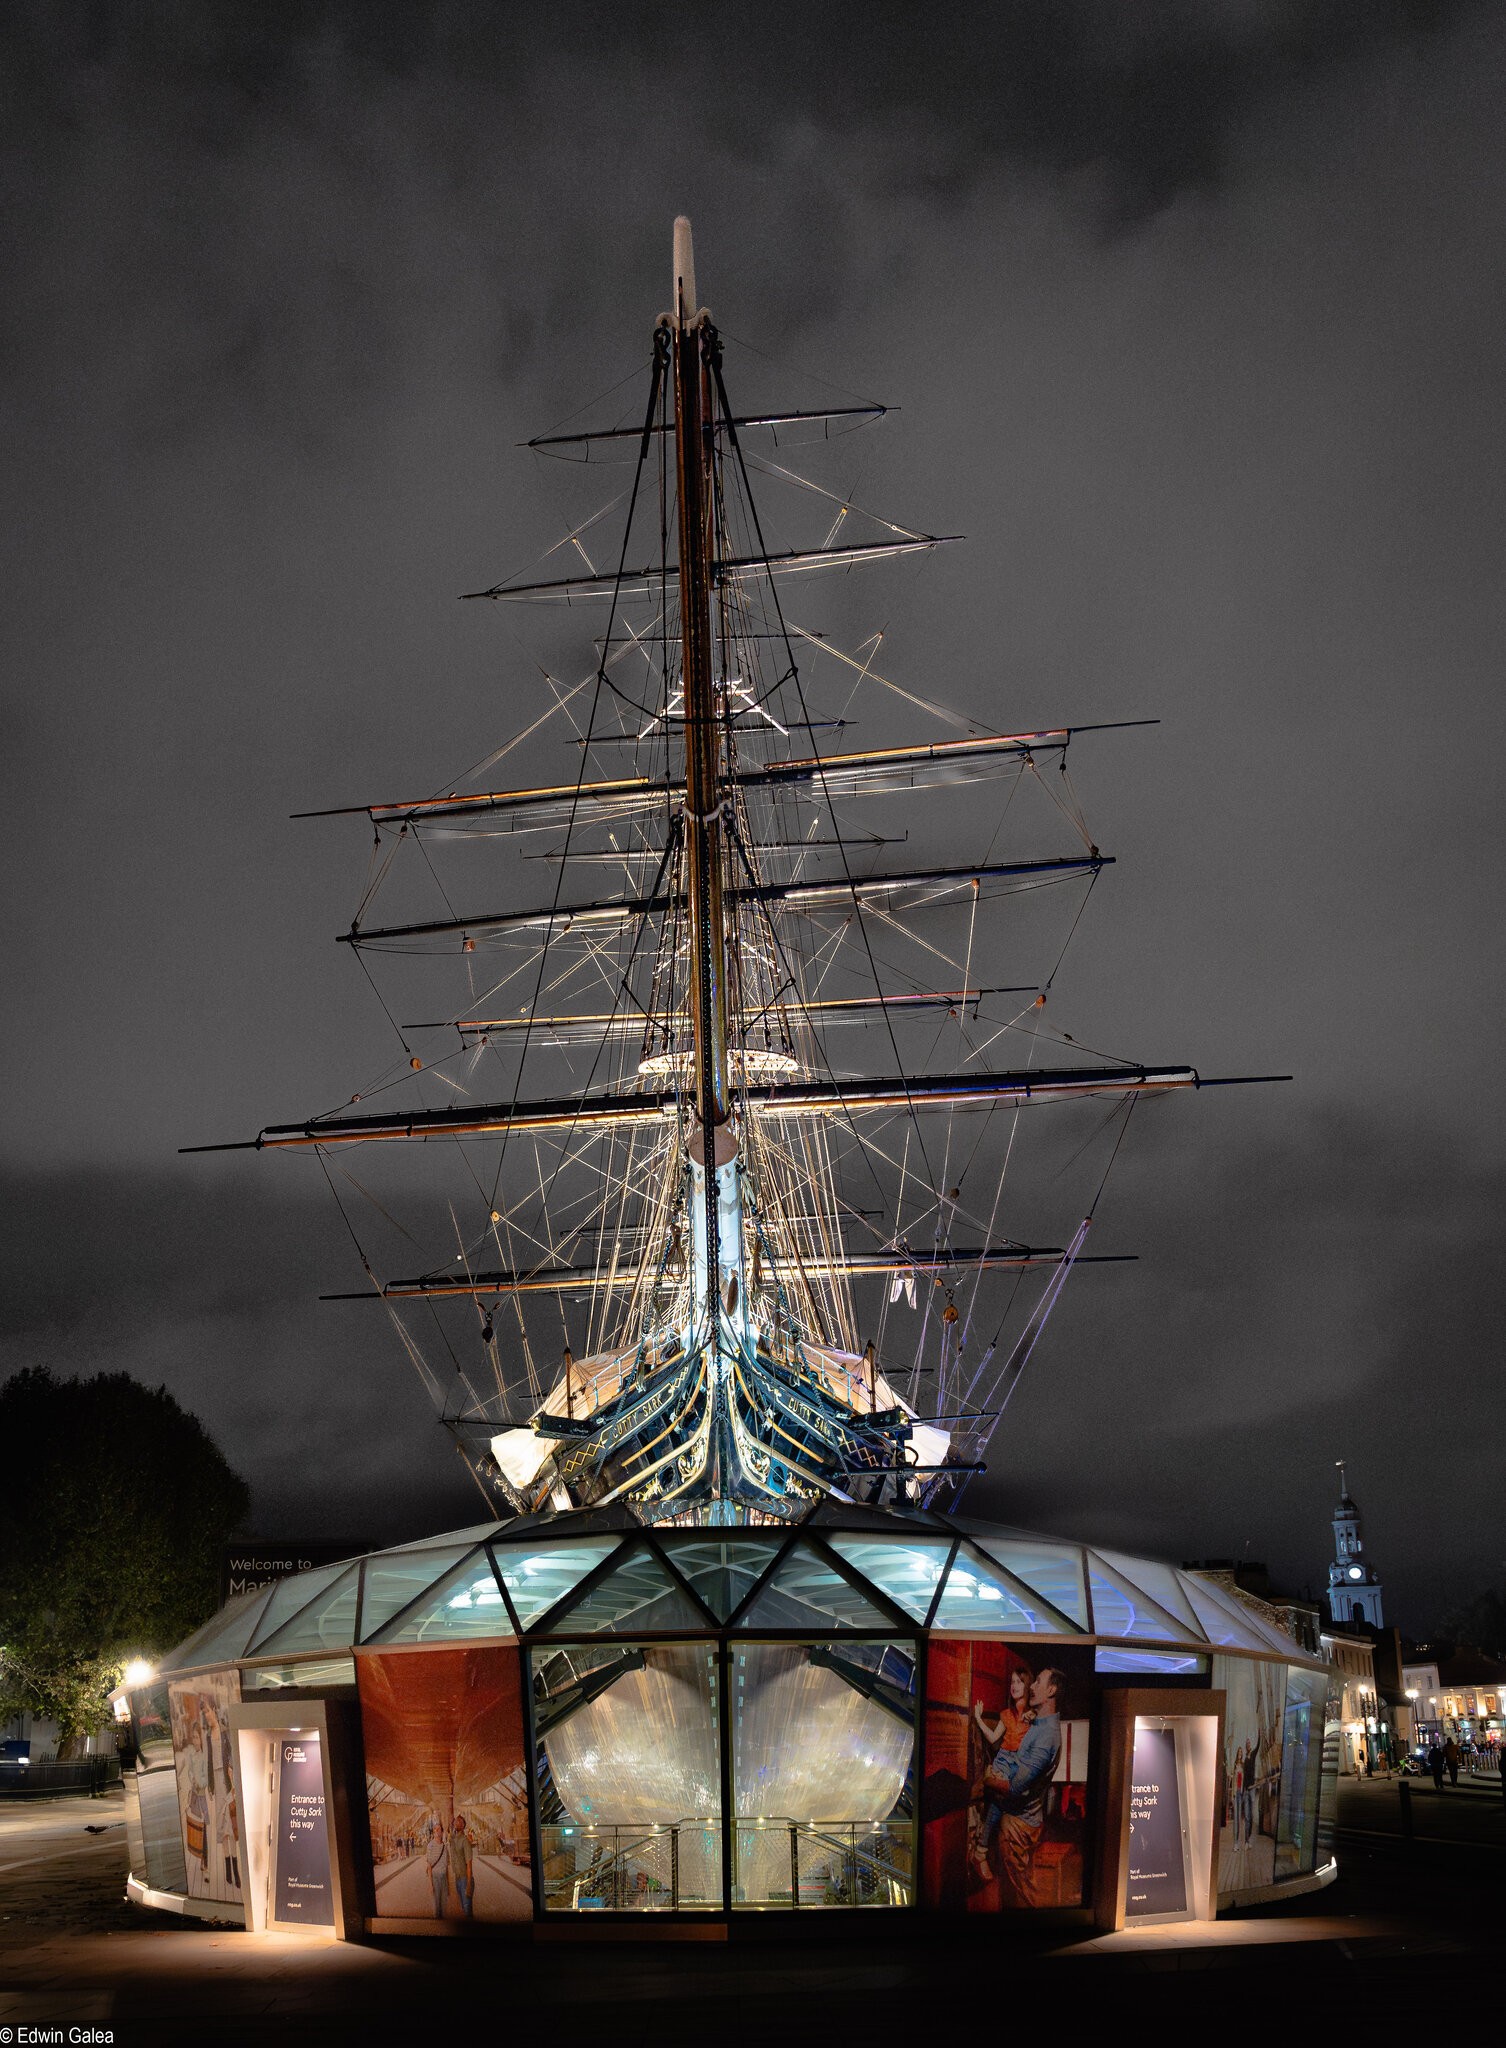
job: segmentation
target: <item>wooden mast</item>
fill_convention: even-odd
[[[677,477],[685,771],[685,829],[690,967],[690,1004],[694,1043],[694,1098],[698,1121],[697,1146],[703,1163],[715,1166],[731,1154],[714,1136],[729,1120],[724,907],[722,897],[722,843],[711,607],[715,507],[709,355],[715,333],[696,305],[690,222],[682,216],[675,223],[675,297],[672,339]]]
[[[689,1006],[693,1023],[695,1129],[690,1140],[688,1173],[692,1236],[696,1246],[691,1333],[701,1332],[713,1418],[707,1448],[713,1522],[735,1513],[730,1504],[737,1461],[726,1404],[731,1351],[727,1321],[728,1296],[741,1302],[741,1216],[736,1144],[731,1125],[727,1048],[726,947],[722,882],[722,809],[711,609],[716,536],[712,354],[717,344],[714,328],[697,303],[690,221],[681,215],[674,227],[674,295],[671,332],[677,480],[685,778],[684,832],[689,953]],[[733,1271],[724,1283],[724,1261]]]

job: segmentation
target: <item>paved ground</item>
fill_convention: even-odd
[[[1405,1837],[1397,1786],[1381,1782],[1343,1788],[1340,1880],[1323,1893],[1198,1927],[1094,1940],[1072,1935],[1003,1943],[923,1938],[889,1924],[868,1942],[818,1924],[803,1943],[784,1938],[717,1944],[394,1941],[358,1946],[279,1936],[262,1940],[128,1907],[121,1898],[126,1859],[119,1798],[0,1805],[0,2045],[7,2027],[101,2028],[126,2047],[193,2040],[198,2048],[253,2042],[488,2040],[519,2024],[631,2048],[694,2028],[715,2043],[797,2043],[878,2028],[884,2041],[933,2040],[962,2026],[1012,2032],[1026,2022],[1069,2044],[1133,2016],[1218,2025],[1224,2039],[1269,2038],[1274,1999],[1292,1999],[1294,2015],[1341,2011],[1349,2022],[1430,2023],[1455,2001],[1461,2015],[1495,1991],[1506,1806],[1494,1786],[1436,1795],[1426,1782],[1412,1789],[1413,1836]]]
[[[475,1910],[483,1920],[533,1919],[532,1886],[526,1869],[520,1870],[502,1857],[477,1854],[474,1859]],[[417,1854],[376,1871],[377,1914],[387,1918],[428,1918],[434,1914],[433,1890],[424,1855]],[[455,1887],[446,1878],[444,1916],[457,1921],[464,1917]]]

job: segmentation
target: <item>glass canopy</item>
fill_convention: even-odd
[[[889,1637],[904,1629],[1010,1638],[1027,1635],[1125,1645],[1140,1655],[1207,1655],[1211,1649],[1303,1661],[1294,1643],[1229,1591],[1170,1564],[916,1511],[887,1515],[826,1503],[796,1532],[647,1529],[591,1511],[467,1529],[307,1572],[230,1603],[161,1662],[164,1675],[259,1659],[327,1655],[366,1645],[548,1638],[839,1635]]]

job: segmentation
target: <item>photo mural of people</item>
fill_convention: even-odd
[[[377,1915],[385,1918],[502,1921],[533,1916],[520,1654],[514,1647],[485,1647],[442,1651],[362,1653],[357,1660]]]
[[[1092,1655],[1081,1648],[932,1637],[928,1652],[925,1712],[926,1758],[922,1802],[925,1904],[945,1910],[988,1912],[1081,1904],[1083,1897]]]
[[[185,1852],[188,1896],[231,1904],[242,1902],[233,1742],[229,1725],[229,1709],[240,1701],[239,1674],[235,1670],[213,1673],[192,1682],[170,1684],[167,1692]]]
[[[1275,1876],[1276,1841],[1281,1800],[1283,1722],[1286,1674],[1284,1665],[1221,1655],[1214,1660],[1213,1685],[1226,1691],[1224,1802],[1220,1829],[1218,1891],[1224,1893],[1272,1883]]]

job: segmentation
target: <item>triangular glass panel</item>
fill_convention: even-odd
[[[768,1570],[779,1551],[778,1543],[740,1538],[707,1538],[686,1542],[665,1543],[665,1552],[673,1566],[719,1619],[725,1622]]]
[[[1211,1661],[1206,1653],[1200,1654],[1194,1650],[1176,1651],[1139,1651],[1113,1647],[1100,1647],[1095,1650],[1095,1670],[1102,1673],[1133,1674],[1143,1676],[1177,1676],[1206,1675]]]
[[[281,1627],[312,1601],[348,1568],[350,1559],[291,1575],[272,1587],[270,1597],[248,1646],[253,1651],[276,1629]]]
[[[361,1641],[368,1641],[473,1550],[474,1546],[456,1542],[430,1548],[382,1552],[367,1558],[360,1625]]]
[[[518,1516],[498,1526],[498,1539],[507,1542],[553,1538],[574,1541],[584,1537],[624,1530],[639,1530],[643,1519],[625,1502],[617,1501],[594,1508],[566,1510],[546,1509],[534,1514]]]
[[[1127,1581],[1152,1597],[1164,1611],[1181,1618],[1194,1633],[1204,1633],[1178,1572],[1169,1564],[1130,1556],[1109,1550],[1102,1550],[1096,1553]]]
[[[739,1629],[894,1629],[896,1618],[849,1583],[811,1547],[797,1543],[737,1623]]]
[[[876,1535],[832,1532],[826,1539],[834,1550],[918,1623],[924,1624],[944,1574],[953,1539],[916,1532],[915,1536]]]
[[[461,1529],[440,1532],[431,1537],[417,1539],[411,1542],[389,1547],[379,1555],[405,1554],[427,1549],[444,1548],[454,1549],[461,1546],[471,1546],[492,1536],[505,1526],[496,1519],[484,1523]]]
[[[514,1634],[513,1624],[485,1548],[474,1550],[434,1588],[397,1615],[374,1639],[382,1644],[509,1637]]]
[[[1085,1587],[1082,1550],[1077,1546],[1022,1538],[979,1536],[978,1546],[1024,1585],[1038,1593],[1084,1632],[1089,1627],[1089,1612]]]
[[[704,1615],[651,1549],[636,1548],[575,1601],[556,1610],[549,1619],[549,1634],[634,1633],[687,1630],[704,1635],[708,1625]]]
[[[824,1500],[816,1505],[805,1519],[805,1526],[821,1529],[823,1536],[830,1530],[893,1532],[907,1524],[913,1525],[921,1534],[938,1530],[937,1517],[925,1510],[902,1504],[879,1508],[856,1502],[839,1502]]]
[[[344,1572],[283,1626],[258,1646],[258,1653],[348,1649],[354,1642],[361,1566],[358,1562],[347,1566]]]
[[[187,1639],[161,1660],[160,1670],[168,1672],[235,1660],[243,1654],[273,1589],[260,1587],[229,1602]]]
[[[534,1541],[494,1547],[494,1557],[521,1625],[525,1628],[578,1586],[585,1577],[621,1544],[621,1536],[604,1535],[571,1542],[550,1541],[546,1536]]]
[[[963,1543],[950,1570],[931,1624],[934,1629],[1072,1634],[1078,1632],[1064,1616],[969,1545]]]
[[[1265,1652],[1290,1655],[1298,1648],[1292,1638],[1283,1635],[1218,1587],[1184,1574],[1182,1582],[1209,1641],[1219,1646],[1261,1650]]]
[[[1095,1634],[1112,1639],[1147,1639],[1176,1642],[1205,1640],[1199,1634],[1167,1612],[1148,1595],[1124,1579],[1092,1551],[1087,1552],[1087,1564]]]

